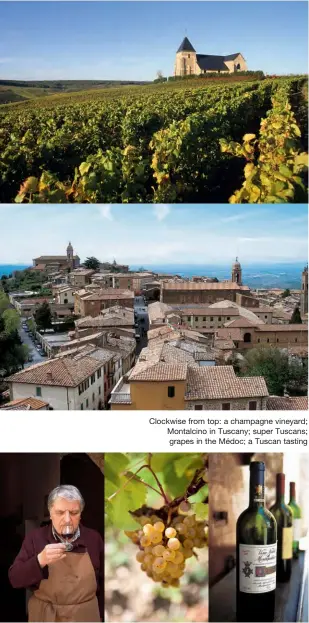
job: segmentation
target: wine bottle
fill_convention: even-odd
[[[276,521],[272,514],[265,507],[264,477],[265,467],[264,462],[250,462],[250,482],[249,507],[238,517],[236,532],[237,549],[236,554],[236,564],[237,578],[236,582],[237,622],[274,622],[275,606],[276,572],[277,532]]]
[[[301,537],[301,511],[300,507],[296,504],[296,489],[295,482],[290,482],[290,499],[288,505],[292,512],[293,518],[293,557],[298,559],[299,551],[299,541]]]
[[[292,512],[284,502],[285,482],[285,476],[282,472],[276,475],[276,503],[272,506],[270,510],[276,518],[277,524],[278,543],[277,554],[277,581],[282,582],[289,581],[291,574],[293,550],[293,517]]]

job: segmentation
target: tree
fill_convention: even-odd
[[[27,346],[23,345],[18,331],[20,320],[18,313],[14,309],[10,308],[10,303],[8,297],[2,292],[0,292],[0,368],[2,376],[6,376],[20,369],[28,359],[28,351]]]
[[[291,294],[290,289],[285,289],[281,296],[283,297],[281,298],[285,298],[290,296]]]
[[[92,257],[87,257],[84,263],[84,266],[88,269],[95,270],[95,271],[99,270],[100,265],[100,261],[95,257],[91,256]]]
[[[292,387],[294,391],[298,387],[307,385],[306,368],[299,360],[291,360],[287,352],[280,349],[267,346],[263,346],[249,350],[240,364],[239,376],[264,376],[270,396],[271,395],[283,396],[285,391]]]
[[[3,322],[4,320],[5,331],[9,333],[12,333],[19,330],[20,324],[20,317],[16,310],[12,309],[7,309],[3,312],[2,316]]]
[[[298,324],[302,323],[302,321],[299,307],[297,304],[294,309],[293,313],[289,322],[289,324]]]
[[[42,330],[44,331],[52,326],[52,315],[51,310],[49,304],[45,301],[39,306],[34,315],[34,317],[37,327],[39,331]]]
[[[163,78],[163,74],[162,70],[157,70],[156,75],[156,79],[161,79]]]

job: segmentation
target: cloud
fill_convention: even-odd
[[[270,210],[263,210],[263,212],[261,208],[259,210],[249,209],[251,210],[241,212],[239,213],[233,214],[230,216],[225,216],[220,219],[220,221],[225,223],[234,222],[251,218],[258,216],[261,217],[262,213],[264,215],[266,215],[264,214]]]
[[[159,204],[153,206],[153,210],[154,214],[158,221],[162,221],[163,220],[167,217],[170,212],[170,206],[165,204]]]
[[[111,221],[113,220],[112,207],[110,204],[105,204],[107,205],[102,205],[98,206],[99,213],[101,217]]]

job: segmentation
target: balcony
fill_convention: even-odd
[[[112,391],[110,399],[109,404],[130,404],[132,403],[130,391],[130,385],[127,381],[126,377],[122,377],[118,382],[115,387]]]

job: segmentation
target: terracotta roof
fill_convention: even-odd
[[[161,287],[165,290],[177,290],[181,291],[190,290],[197,290],[195,291],[204,290],[229,290],[246,291],[250,291],[249,286],[240,286],[233,282],[221,282],[215,283],[203,282],[181,281],[163,282]]]
[[[132,309],[130,314],[127,313],[122,315],[117,313],[111,314],[107,316],[101,315],[94,317],[88,316],[80,319],[75,322],[76,327],[80,328],[89,328],[93,327],[96,328],[113,327],[126,325],[131,327],[134,323],[134,313]]]
[[[53,260],[57,261],[61,261],[68,260],[68,259],[67,255],[57,256],[51,256],[47,255],[45,256],[40,256],[34,259],[33,261],[39,261],[37,260],[46,261]],[[73,259],[79,259],[79,256],[74,254]]]
[[[32,297],[34,298],[22,298],[16,301],[20,304],[40,304],[44,302],[51,303],[53,302],[53,298],[42,297],[40,298],[36,298]]]
[[[235,348],[233,340],[229,339],[220,338],[216,338],[215,341],[214,345],[215,349],[217,348],[221,350],[230,350]]]
[[[130,375],[130,380],[135,381],[181,381],[186,379],[187,373],[187,366],[184,364],[171,364],[160,362],[155,364],[154,364],[143,370],[135,369],[138,365],[134,368]]]
[[[276,310],[272,307],[268,306],[261,306],[257,308],[255,307],[246,307],[246,309],[248,309],[254,313],[270,313],[275,311]]]
[[[102,364],[87,356],[76,355],[75,357],[66,357],[54,359],[42,363],[36,364],[8,377],[7,381],[15,383],[25,383],[41,385],[71,387],[76,387],[102,366]]]
[[[130,290],[120,289],[107,288],[106,290],[101,290],[97,292],[89,294],[85,294],[83,297],[84,300],[90,300],[97,301],[95,300],[116,299],[114,300],[121,299],[130,299],[134,298],[134,292]]]
[[[239,316],[239,310],[234,308],[209,308],[211,307],[203,308],[199,308],[193,307],[191,308],[182,309],[181,312],[183,316]]]
[[[249,320],[245,317],[241,317],[234,320],[228,322],[223,325],[227,328],[251,328],[256,327],[259,322],[259,318],[258,321],[256,325],[253,321]],[[260,323],[259,326],[261,326]]]
[[[165,314],[171,311],[174,311],[171,309],[173,308],[168,305],[164,303],[158,301],[153,303],[149,304],[148,309],[148,314],[150,323],[152,323],[156,321],[156,320],[163,319],[165,318]]]
[[[308,396],[292,397],[283,397],[271,396],[267,398],[267,410],[308,410]]]
[[[227,399],[263,397],[268,396],[268,390],[264,378],[259,376],[249,377],[237,377],[232,366],[212,366],[208,367],[188,368],[186,400]]]
[[[72,275],[75,276],[89,276],[93,274],[94,274],[95,271],[91,269],[84,269],[78,268],[71,271],[70,276]]]
[[[49,406],[49,403],[34,397],[29,397],[27,398],[22,398],[16,399],[7,403],[0,408],[4,409],[13,410],[39,410]]]
[[[220,328],[216,330],[216,336],[220,339],[230,339],[234,341],[243,341],[243,336],[240,328],[234,327],[236,328],[230,327],[226,327],[224,328]]]
[[[255,327],[255,330],[262,332],[273,332],[284,331],[282,332],[289,331],[299,331],[308,332],[308,325],[306,324],[272,324],[268,325],[264,324]]]

